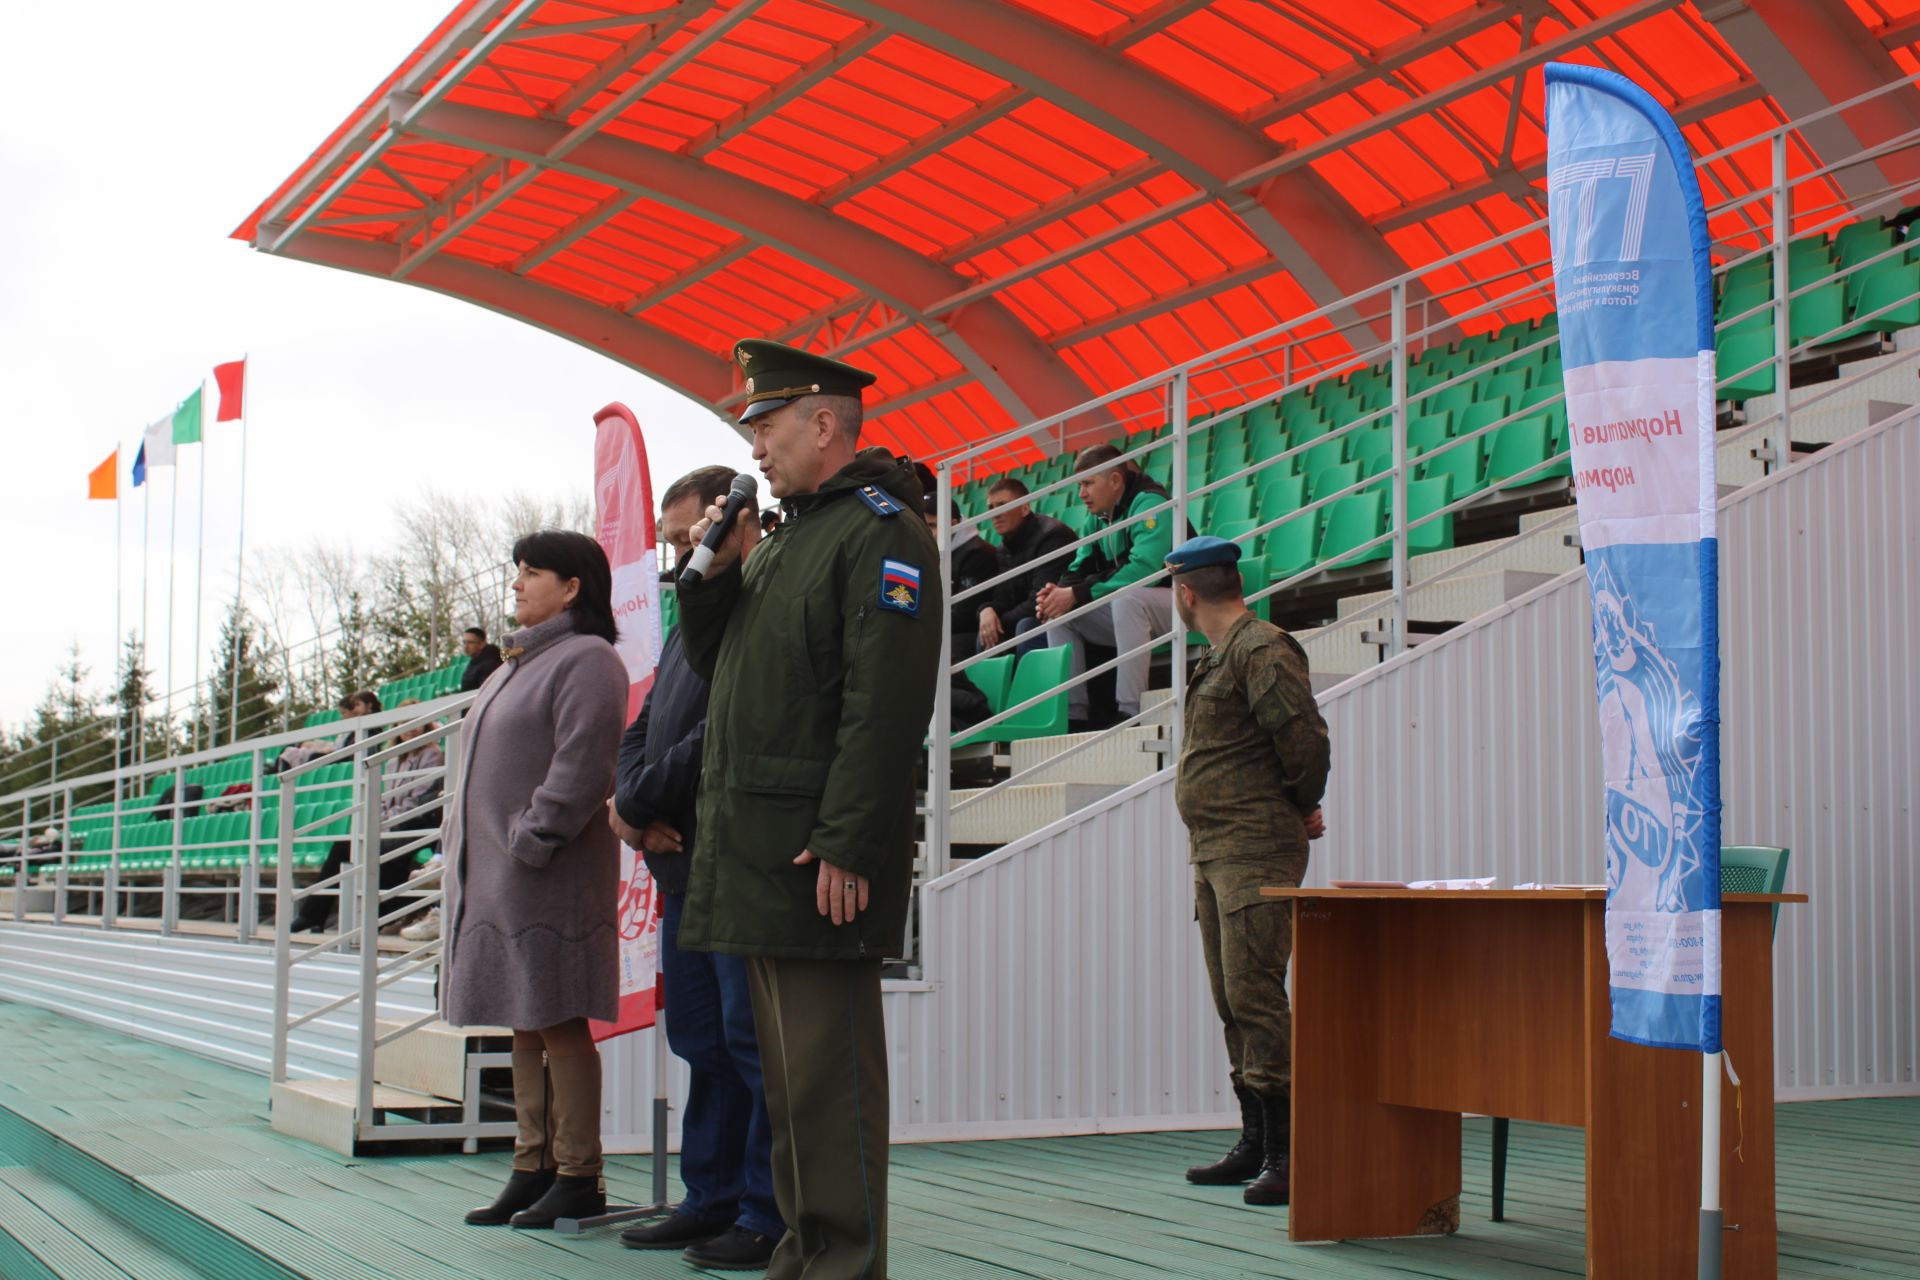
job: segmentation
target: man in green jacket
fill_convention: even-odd
[[[693,855],[678,941],[681,948],[746,955],[771,1123],[776,1203],[788,1227],[766,1272],[774,1280],[885,1280],[888,1078],[880,989],[880,962],[903,951],[914,855],[916,772],[933,705],[945,612],[938,551],[920,516],[921,487],[910,466],[879,449],[860,451],[861,391],[875,380],[869,373],[780,344],[751,340],[738,343],[755,456],[785,519],[740,568],[744,519],[719,550],[705,579],[680,589],[680,622],[689,663],[712,683]],[[690,534],[697,544],[721,511],[712,506]]]
[[[1052,645],[1072,644],[1071,672],[1076,678],[1086,669],[1085,645],[1091,643],[1110,646],[1122,654],[1171,629],[1172,594],[1164,572],[1164,560],[1173,543],[1172,509],[1153,510],[1168,501],[1167,491],[1128,464],[1115,461],[1122,455],[1113,445],[1102,444],[1085,449],[1074,463],[1080,497],[1092,515],[1109,529],[1098,541],[1082,547],[1059,582],[1045,586],[1036,598],[1036,614],[1044,624],[1097,600],[1104,603],[1047,632]],[[1151,651],[1143,649],[1116,667],[1116,704],[1122,719],[1138,714],[1148,678]],[[1069,719],[1082,729],[1088,717],[1088,689],[1083,682],[1069,691]],[[1134,585],[1153,577],[1155,586]]]

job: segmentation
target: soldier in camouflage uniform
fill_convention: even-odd
[[[1234,1089],[1242,1108],[1243,1132],[1224,1160],[1187,1171],[1189,1181],[1217,1186],[1253,1180],[1243,1196],[1249,1204],[1285,1205],[1289,1197],[1291,1015],[1284,983],[1292,945],[1290,903],[1261,897],[1262,887],[1300,885],[1306,869],[1309,841],[1325,831],[1319,807],[1329,772],[1329,735],[1312,696],[1306,655],[1291,635],[1251,613],[1244,604],[1236,543],[1200,536],[1172,549],[1166,562],[1174,581],[1175,606],[1185,627],[1204,633],[1212,646],[1189,674],[1175,802],[1188,829],[1195,872],[1196,913],[1214,1001],[1223,1024]]]

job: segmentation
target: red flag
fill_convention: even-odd
[[[117,449],[90,473],[88,484],[88,500],[117,500],[117,471],[118,453]]]
[[[216,366],[213,371],[219,394],[219,406],[215,418],[216,423],[244,418],[243,398],[246,362],[244,358],[240,361],[226,363]]]
[[[636,715],[652,684],[663,640],[659,599],[659,557],[646,451],[636,419],[624,405],[615,402],[594,415],[597,428],[595,450],[597,537],[611,564],[613,612],[621,632],[617,647],[626,664],[630,680],[627,714],[629,721]],[[613,1023],[592,1022],[592,1036],[597,1042],[656,1024],[660,993],[659,957],[662,899],[638,852],[623,845],[617,919],[619,943],[619,1008]]]

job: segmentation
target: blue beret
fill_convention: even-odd
[[[1241,557],[1241,547],[1232,541],[1209,535],[1202,535],[1190,539],[1173,548],[1168,554],[1165,563],[1168,570],[1174,574],[1215,565],[1235,565]]]

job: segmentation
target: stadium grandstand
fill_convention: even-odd
[[[863,441],[927,463],[954,503],[935,517],[945,576],[961,525],[992,541],[993,485],[1015,478],[1086,547],[1099,537],[1073,474],[1080,450],[1104,443],[1165,492],[1144,515],[1234,541],[1250,605],[1301,640],[1334,747],[1332,780],[1308,885],[1491,876],[1501,885],[1586,885],[1600,878],[1603,804],[1587,580],[1572,456],[1547,223],[1545,63],[1616,69],[1671,113],[1695,155],[1713,250],[1726,844],[1780,850],[1747,888],[1808,895],[1779,912],[1772,949],[1772,1041],[1747,1062],[1741,1120],[1776,1145],[1777,1197],[1728,1247],[1729,1276],[1920,1275],[1920,964],[1912,780],[1920,678],[1900,650],[1920,623],[1911,582],[1920,524],[1920,5],[1901,0],[878,0],[463,0],[233,232],[262,253],[438,291],[568,338],[684,393],[730,431],[747,394],[731,349],[763,334],[876,372]],[[48,1134],[61,1154],[44,1198],[0,1167],[0,1275],[652,1275],[605,1240],[446,1242],[445,1217],[499,1172],[504,1033],[437,1021],[437,943],[391,932],[439,900],[432,875],[383,889],[380,858],[430,862],[446,794],[391,807],[394,763],[426,742],[460,758],[463,659],[381,685],[382,710],[343,732],[324,711],[184,754],[13,782],[0,795],[0,1040],[58,1042],[99,1069],[67,1095],[0,1094],[0,1166]],[[1504,1184],[1508,1120],[1466,1119],[1450,1241],[1414,1238],[1291,1247],[1284,1224],[1180,1183],[1176,1171],[1237,1119],[1198,946],[1174,784],[1186,674],[1203,640],[1178,626],[1070,669],[1065,647],[949,646],[927,753],[911,942],[885,981],[896,1157],[895,1276],[1524,1276],[1587,1273],[1592,1164],[1564,1116],[1514,1115],[1515,1179]],[[604,1045],[608,1150],[665,1152],[653,1099],[685,1088],[678,1066],[660,1076],[649,1030]],[[80,1271],[50,1244],[62,1221],[99,1225],[104,1270]],[[1149,677],[1137,712],[1115,706],[1115,674],[1144,659]],[[338,909],[336,927],[296,934],[290,919],[306,903]],[[986,716],[955,723],[956,681],[985,695]],[[98,1119],[154,1114],[140,1144]],[[42,1060],[14,1047],[6,1074],[33,1079]],[[642,1197],[646,1162],[611,1171]],[[1077,685],[1100,714],[1069,723]]]

